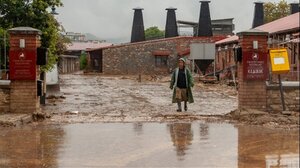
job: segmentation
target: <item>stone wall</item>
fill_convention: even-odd
[[[300,106],[300,97],[299,99],[300,93],[299,95],[300,88],[298,87],[284,87],[284,95],[286,107],[287,112],[288,111],[294,111],[299,112]],[[267,89],[267,110],[270,112],[282,112],[282,106],[280,92],[278,86],[268,86]]]
[[[177,38],[172,38],[142,42],[123,45],[103,49],[103,73],[108,74],[155,74],[168,73],[176,67],[177,61],[181,53],[189,49],[191,43],[210,42],[214,42],[214,38],[204,38],[182,37],[175,37]],[[168,57],[168,63],[167,67],[160,68],[155,66],[155,57],[153,54],[154,51],[167,51],[171,54]]]
[[[0,114],[3,113],[8,113],[9,111],[10,101],[10,97],[9,93],[11,91],[7,88],[3,89],[4,88],[0,88]]]

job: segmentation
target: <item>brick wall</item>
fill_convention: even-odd
[[[37,82],[35,81],[13,81],[15,82],[11,82],[10,99],[10,112],[15,113],[32,113],[36,111],[39,106],[39,104],[37,100]]]
[[[238,100],[239,108],[250,109],[266,110],[267,102],[267,98],[266,85],[265,80],[245,80],[243,74],[244,76],[243,71],[244,67],[243,63],[238,63],[238,73],[239,85]],[[261,33],[251,32],[246,32],[245,34],[241,33],[240,35],[239,44],[242,48],[244,53],[245,52],[259,52],[263,53],[262,56],[267,56],[267,35],[262,32]],[[253,48],[253,40],[258,41],[259,47],[259,49],[255,50]]]
[[[185,52],[185,51],[189,50],[191,43],[209,42],[213,42],[217,41],[213,38],[205,38],[181,37],[173,38],[143,42],[111,47],[103,50],[103,73],[108,74],[140,74],[138,73],[147,74],[155,74],[168,73],[170,70],[175,68],[180,54]],[[155,62],[155,57],[152,52],[159,50],[170,51],[170,55],[168,57],[168,65],[164,67],[156,67]]]
[[[299,112],[300,108],[300,100],[299,95],[300,97],[299,91],[300,88],[296,87],[284,87],[284,95],[286,107],[288,111],[295,111]],[[268,87],[267,88],[267,110],[270,112],[281,112],[282,110],[282,106],[280,92],[278,86],[270,86]]]
[[[10,98],[10,90],[8,89],[4,89],[0,88],[0,113],[7,113],[9,112]]]
[[[10,112],[13,113],[33,113],[37,111],[39,107],[40,106],[39,101],[37,94],[37,81],[35,80],[11,80],[10,89]],[[30,27],[28,31],[27,27],[26,30],[22,31],[18,30],[14,30],[10,31],[10,51],[18,51],[20,50],[19,46],[20,42],[20,39],[25,39],[25,43],[26,45],[24,49],[25,50],[36,50],[41,44],[39,38],[38,32],[37,30],[33,30],[33,32]],[[37,73],[37,79],[39,79],[39,69],[38,65],[36,69]],[[9,67],[12,68],[14,67]]]
[[[234,51],[233,47],[238,43],[230,43],[232,44],[225,45],[221,45],[217,47],[216,49],[216,70],[223,70],[229,67],[236,65],[234,58]],[[218,47],[220,47],[221,50],[219,52],[218,48],[219,49]],[[225,46],[227,46],[227,49],[225,49]]]

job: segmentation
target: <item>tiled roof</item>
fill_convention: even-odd
[[[255,29],[263,31],[268,32],[271,34],[282,33],[290,31],[297,30],[297,28],[299,32],[299,12],[288,16],[274,21],[260,26],[255,28]],[[223,44],[230,43],[238,41],[239,37],[235,35],[233,36],[232,36],[222,40],[216,42],[217,46],[219,44]]]
[[[281,33],[289,31],[298,29],[299,31],[299,12],[288,16],[274,21],[260,26],[255,28],[256,29],[268,32],[271,34],[277,33]]]
[[[233,36],[232,36],[222,40],[216,42],[217,46],[219,44],[222,44],[234,42],[239,40],[239,37],[235,35]]]
[[[105,47],[112,46],[112,44],[110,43],[106,43],[90,42],[73,42],[67,46],[67,50],[70,51],[84,51],[88,49],[92,49]]]

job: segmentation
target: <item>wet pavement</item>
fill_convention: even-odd
[[[195,104],[189,104],[189,109],[187,113],[176,114],[176,105],[171,103],[172,92],[169,88],[169,82],[164,82],[160,81],[156,82],[144,80],[140,83],[135,79],[138,77],[107,76],[93,75],[86,75],[75,74],[71,75],[61,75],[61,89],[64,99],[47,99],[47,106],[43,107],[43,111],[54,114],[51,121],[55,122],[70,123],[90,122],[105,121],[112,122],[157,121],[163,121],[181,118],[192,120],[196,120],[203,116],[223,115],[237,109],[237,100],[236,96],[228,94],[221,90],[213,90],[205,89],[197,85],[194,89]]]
[[[210,168],[214,167],[231,168],[254,168],[258,167],[277,168],[299,168],[299,130],[288,130],[272,129],[261,127],[241,126],[222,123],[198,122],[184,122],[180,123],[123,123],[74,124],[62,125],[29,125],[22,127],[0,129],[0,168],[12,168],[16,167],[29,168],[41,167],[66,168],[84,168],[101,167],[105,168],[128,167],[185,167]]]

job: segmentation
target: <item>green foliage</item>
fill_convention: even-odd
[[[268,23],[281,18],[289,15],[290,11],[290,8],[287,2],[288,1],[282,0],[280,2],[276,3],[268,2],[264,4],[264,11],[265,17],[264,15],[265,21],[265,23]]]
[[[87,57],[86,53],[82,53],[84,54],[81,54],[80,59],[80,70],[84,70],[86,68],[87,64]]]
[[[5,52],[4,47],[6,48],[6,53],[8,53],[8,47],[9,43],[8,39],[8,35],[7,31],[6,31],[2,28],[0,26],[0,69],[3,69],[5,67],[4,54],[5,56],[4,52],[4,50]],[[7,63],[6,66],[8,63],[8,59],[7,61],[6,59]],[[4,41],[6,41],[5,45],[4,42]],[[5,38],[6,40],[3,39]]]
[[[160,30],[159,29],[157,26],[152,26],[154,27],[149,27],[149,28],[145,30],[145,34],[146,40],[148,40],[159,39],[164,38],[164,31]]]
[[[43,47],[49,48],[48,57],[48,65],[42,67],[42,71],[47,71],[53,68],[53,65],[57,62],[58,56],[63,48],[56,48],[62,45],[58,43],[63,43],[62,39],[59,33],[59,25],[54,16],[49,13],[49,10],[52,6],[57,7],[62,6],[61,0],[0,0],[0,28],[7,30],[11,28],[16,27],[22,26],[31,27],[41,30],[42,32],[41,38],[42,46]]]

